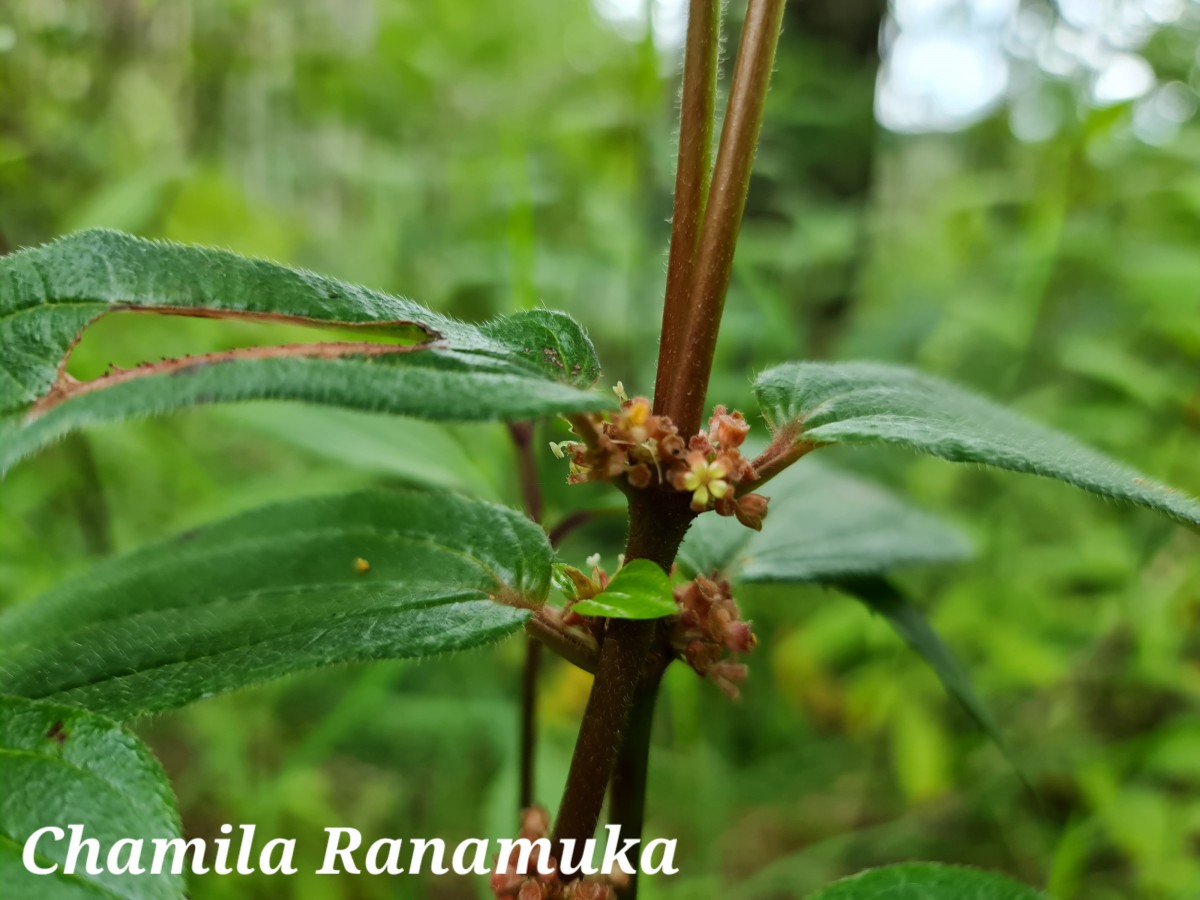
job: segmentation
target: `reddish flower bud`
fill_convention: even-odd
[[[687,446],[683,439],[676,433],[672,431],[659,439],[659,447],[660,455],[664,460],[677,459],[681,459],[686,453]]]
[[[494,894],[501,895],[510,890],[510,881],[512,876],[502,872],[497,871],[492,873],[489,879],[489,885]]]
[[[714,442],[723,450],[730,450],[739,447],[744,441],[750,429],[741,412],[737,411],[729,414],[723,405],[718,405],[715,409],[709,424],[708,434],[710,441]]]
[[[737,653],[749,652],[757,643],[757,639],[751,629],[750,623],[742,621],[733,621],[728,624],[724,633],[724,645],[731,651]]]
[[[743,664],[725,660],[719,662],[710,668],[708,675],[721,690],[731,699],[736,699],[741,695],[738,686],[748,675],[748,668]]]
[[[521,886],[517,894],[517,900],[544,900],[545,895],[545,891],[542,884],[534,880],[526,880]]]
[[[628,483],[635,488],[644,488],[650,485],[653,479],[653,471],[649,466],[644,463],[639,463],[629,469],[627,473]]]
[[[548,811],[542,806],[536,804],[521,810],[521,831],[530,833],[536,836],[545,836],[549,830],[550,822]]]
[[[763,521],[767,515],[769,498],[759,494],[751,493],[737,499],[735,514],[740,524],[761,532]]]
[[[574,896],[573,900],[611,900],[613,895],[611,889],[608,885],[592,881],[578,882],[575,887]]]
[[[736,498],[728,493],[726,496],[714,501],[714,509],[718,515],[727,517],[736,515]]]

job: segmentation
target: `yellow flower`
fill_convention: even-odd
[[[692,509],[699,511],[707,508],[711,500],[724,498],[731,488],[725,478],[728,473],[724,465],[718,461],[709,462],[701,457],[691,461],[691,467],[682,478],[682,489],[693,492]]]

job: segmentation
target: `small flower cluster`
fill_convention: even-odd
[[[571,566],[557,565],[554,569],[554,576],[566,600],[564,607],[560,610],[548,605],[543,608],[543,615],[555,623],[560,630],[570,635],[596,651],[603,637],[604,621],[600,618],[581,615],[573,610],[574,603],[594,597],[606,589],[611,577],[600,565],[601,556],[598,552],[587,558],[586,562],[591,571],[590,577],[580,570]],[[624,554],[619,554],[617,571],[624,565]]]
[[[751,629],[750,623],[741,619],[740,610],[731,595],[729,582],[700,577],[675,588],[674,595],[680,611],[670,633],[672,647],[684,661],[700,675],[709,678],[732,700],[739,695],[738,685],[747,677],[748,669],[734,655],[748,652],[756,646],[757,640]]]
[[[740,411],[729,412],[722,404],[716,407],[707,429],[685,441],[668,417],[653,414],[650,402],[646,397],[627,398],[620,382],[615,389],[621,404],[620,412],[606,419],[597,417],[595,447],[572,441],[550,444],[556,456],[570,459],[569,483],[624,477],[631,487],[642,489],[657,483],[692,495],[691,507],[696,513],[714,508],[720,515],[735,516],[743,525],[760,531],[767,511],[767,498],[756,494],[737,495],[736,485],[756,477],[753,466],[739,451],[750,428]]]
[[[524,874],[514,871],[498,870],[491,875],[490,885],[495,897],[505,900],[615,900],[615,889],[627,883],[627,876],[618,868],[613,874],[593,876],[565,883],[560,880],[557,871],[541,875],[542,870],[557,870],[554,859],[544,860],[544,847],[550,831],[550,820],[547,811],[542,806],[533,806],[521,811],[522,821],[519,837],[534,843],[528,862],[528,873]]]

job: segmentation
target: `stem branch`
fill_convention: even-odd
[[[733,80],[691,279],[688,310],[679,326],[683,334],[672,344],[687,350],[671,358],[672,371],[658,376],[665,389],[660,406],[686,436],[695,434],[700,427],[725,297],[731,274],[734,250],[743,215],[784,8],[786,0],[749,0],[735,67]]]
[[[689,314],[693,264],[709,189],[712,136],[715,104],[720,22],[720,0],[691,0],[689,14],[681,96],[679,146],[666,289],[655,391],[656,411],[665,398],[668,380],[673,372],[683,337],[683,325]]]

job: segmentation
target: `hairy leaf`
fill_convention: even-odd
[[[449,319],[408,300],[298,270],[221,251],[146,240],[106,230],[89,230],[0,259],[0,470],[73,429],[132,416],[159,414],[198,404],[256,399],[289,399],[432,419],[464,421],[525,418],[606,408],[612,401],[588,390],[600,373],[593,347],[578,325],[566,314],[537,309],[476,326]],[[255,319],[355,328],[367,339],[245,349],[163,361],[81,383],[64,374],[65,361],[81,332],[95,319],[114,311]],[[409,343],[379,343],[381,335]]]
[[[1040,892],[1000,875],[973,868],[927,863],[906,863],[867,871],[843,880],[810,896],[808,900],[1046,900],[1046,896]]]
[[[675,614],[677,609],[667,574],[656,564],[647,560],[632,560],[623,566],[613,577],[604,591],[591,598],[574,604],[573,610],[581,615],[631,619],[652,619]]]
[[[89,900],[93,898],[144,900],[185,897],[182,876],[169,874],[86,874],[82,854],[74,874],[63,873],[70,832],[61,841],[52,833],[38,839],[35,861],[41,868],[60,864],[56,874],[34,875],[23,865],[22,852],[27,839],[40,828],[83,825],[85,837],[97,839],[100,845],[99,866],[105,869],[108,853],[118,839],[145,841],[141,865],[148,869],[153,855],[152,839],[177,839],[182,831],[172,792],[157,761],[137,738],[115,722],[75,707],[0,695],[0,873],[3,895],[31,900]]]
[[[1071,438],[944,381],[897,366],[856,362],[852,363],[790,363],[769,370],[760,375],[754,388],[764,415],[775,431],[793,429],[796,439],[814,443],[892,444],[957,462],[971,462],[1053,478],[1100,495],[1157,510],[1178,521],[1200,526],[1200,505],[1183,494],[1097,452]]]
[[[826,582],[849,576],[875,575],[906,565],[953,562],[971,554],[969,542],[956,528],[915,508],[876,485],[806,457],[765,486],[762,492],[770,496],[769,512],[762,533],[749,530],[733,519],[707,514],[696,519],[679,554],[680,565],[691,575],[720,571],[742,582]]]
[[[208,695],[304,669],[343,661],[416,657],[482,645],[517,630],[548,592],[552,552],[543,532],[517,512],[446,493],[399,489],[281,503],[213,524],[109,562],[0,617],[0,691],[35,698],[50,697],[123,717],[175,707]]]

